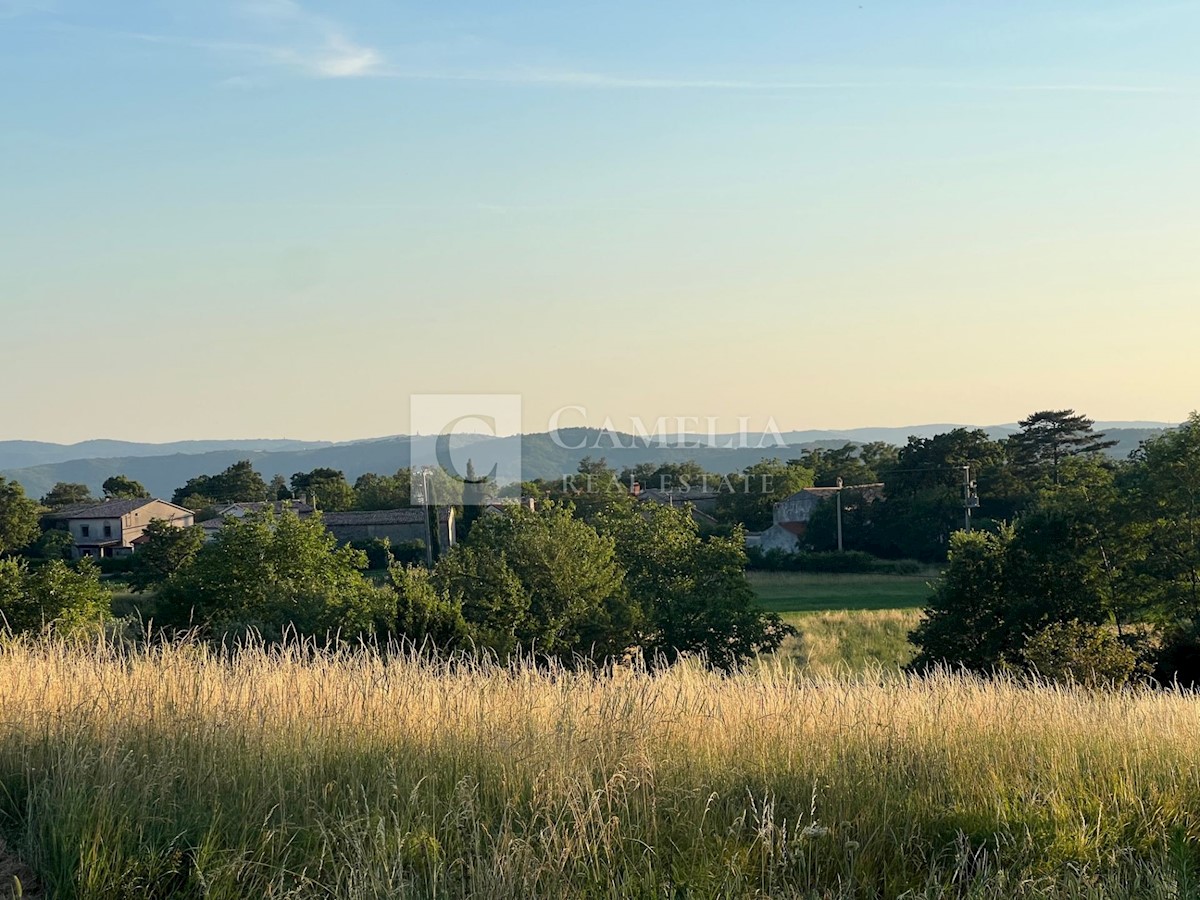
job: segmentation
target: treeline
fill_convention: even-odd
[[[273,510],[231,521],[207,544],[200,529],[153,523],[146,545],[132,558],[131,589],[147,595],[137,614],[115,621],[108,612],[112,601],[89,560],[73,568],[58,561],[33,569],[13,558],[0,565],[0,611],[11,630],[72,634],[103,627],[130,637],[144,637],[148,630],[199,633],[220,641],[252,632],[271,642],[293,633],[327,643],[404,639],[418,645],[507,657],[518,655],[603,661],[640,655],[650,660],[670,660],[682,653],[702,655],[712,666],[731,667],[760,652],[773,652],[791,630],[776,615],[760,610],[744,574],[746,560],[739,538],[703,538],[685,509],[640,509],[630,499],[612,504],[589,522],[551,501],[534,510],[519,506],[479,516],[464,541],[441,555],[433,569],[393,565],[382,583],[366,576],[367,555],[335,541],[317,515],[302,519],[290,510],[277,515]]]
[[[951,536],[948,565],[921,624],[911,637],[920,650],[914,667],[949,664],[983,672],[1005,669],[1034,670],[1046,676],[1119,682],[1143,673],[1164,680],[1200,681],[1200,415],[1193,413],[1183,426],[1143,442],[1127,461],[1107,460],[1095,451],[1104,442],[1082,430],[1059,429],[1018,461],[1036,477],[1024,483],[1012,480],[999,460],[983,471],[995,479],[989,482],[1018,500],[1009,522]],[[886,507],[895,502],[890,484]]]
[[[277,474],[268,482],[255,470],[251,462],[246,460],[234,464],[217,475],[203,475],[190,479],[173,493],[171,502],[200,512],[228,503],[275,501],[303,498],[324,511],[362,510],[367,511],[405,508],[413,505],[413,474],[410,468],[402,468],[391,475],[363,474],[352,485],[341,470],[324,467],[294,474],[287,480]],[[439,505],[455,505],[461,502],[462,486],[444,473],[439,472],[434,475],[433,495]]]

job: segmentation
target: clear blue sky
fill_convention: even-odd
[[[594,423],[634,416],[773,416],[782,428],[1013,420],[1037,408],[1073,406],[1101,419],[1181,419],[1197,402],[1200,265],[1200,3],[1192,2],[603,2],[546,3],[240,0],[0,0],[0,380],[6,397],[0,437],[59,440],[271,436],[341,439],[406,431],[409,392],[521,392],[529,431],[562,404],[585,405]]]

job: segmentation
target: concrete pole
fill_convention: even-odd
[[[836,508],[837,514],[837,548],[839,552],[843,552],[842,503],[841,494],[842,496],[843,480],[840,476],[837,479],[837,493],[836,498],[837,504]]]

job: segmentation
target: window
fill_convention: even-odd
[[[103,526],[104,533],[105,538],[112,538],[112,526],[107,524]]]
[[[81,525],[81,536],[86,538],[90,536],[90,526],[86,525]]]

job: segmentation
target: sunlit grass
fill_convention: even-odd
[[[17,643],[0,649],[0,826],[57,897],[819,897],[1189,896],[1200,826],[1200,708],[1191,695],[1142,691],[1109,694],[944,676],[922,681],[905,677],[813,678],[780,664],[725,678],[688,664],[657,675],[621,669],[612,674],[385,659],[365,650],[329,658],[297,648],[223,658],[197,646],[131,651]]]
[[[922,611],[913,609],[892,610],[858,610],[784,614],[783,618],[797,630],[797,636],[788,639],[780,650],[780,658],[793,661],[811,674],[830,675],[855,673],[873,669],[896,672],[913,658],[916,649],[908,642],[908,635],[920,619]]]

